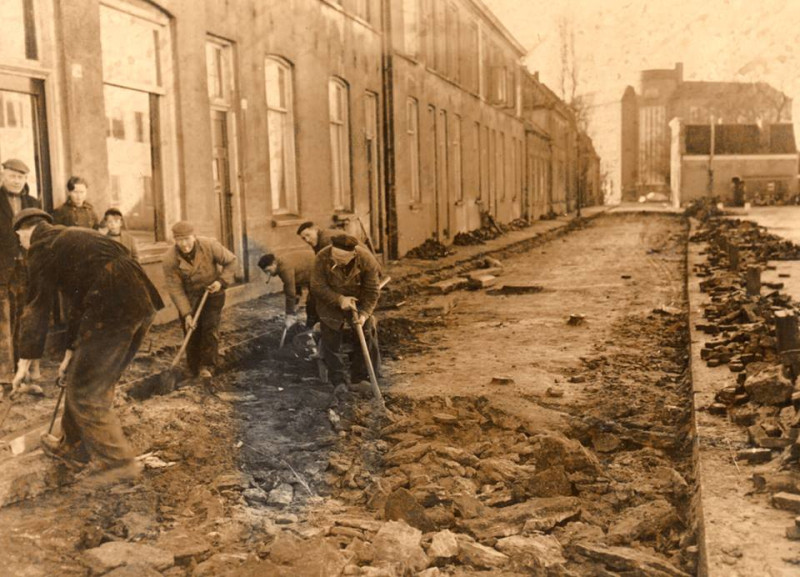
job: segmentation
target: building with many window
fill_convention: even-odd
[[[431,237],[447,245],[457,233],[480,227],[482,211],[504,222],[521,216],[524,177],[523,152],[525,133],[521,116],[520,87],[522,48],[482,2],[474,0],[400,0],[388,3],[390,27],[386,39],[390,61],[387,86],[395,105],[390,112],[391,144],[394,151],[394,166],[389,183],[390,231],[396,232],[396,253],[401,255]]]
[[[294,231],[301,222],[311,219],[324,227],[337,226],[371,240],[381,258],[396,258],[431,237],[448,244],[458,232],[478,228],[487,213],[501,222],[572,210],[576,203],[575,129],[567,108],[543,84],[538,86],[548,110],[524,110],[523,85],[530,76],[520,65],[524,50],[480,0],[295,0],[291,3],[256,0],[5,0],[0,3],[4,32],[0,37],[0,159],[18,157],[34,168],[29,177],[33,193],[50,209],[66,199],[65,182],[74,174],[89,181],[89,200],[101,214],[108,207],[119,207],[139,245],[142,263],[157,285],[162,287],[161,262],[170,245],[170,225],[183,218],[194,222],[199,234],[218,238],[239,257],[238,285],[229,292],[231,303],[265,290],[254,264],[265,250],[307,250]],[[175,313],[170,308],[159,317],[162,321]]]

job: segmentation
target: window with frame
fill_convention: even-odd
[[[408,97],[406,105],[407,142],[409,158],[410,182],[410,198],[412,202],[417,202],[421,201],[420,175],[420,157],[419,112],[418,100]]]
[[[477,22],[469,20],[467,17],[461,27],[461,37],[462,46],[459,50],[460,54],[459,61],[460,59],[461,78],[463,85],[466,89],[474,93],[479,93],[480,56],[479,49],[479,30]]]
[[[119,200],[119,206],[129,231],[142,242],[165,240],[165,223],[163,191],[165,182],[162,143],[167,142],[169,116],[165,103],[169,97],[168,89],[171,70],[170,60],[171,48],[168,18],[159,11],[144,4],[110,1],[100,5],[101,45],[105,112],[109,128],[107,136],[108,172],[112,186],[111,197]]]
[[[421,13],[420,17],[421,27],[421,32],[424,54],[424,59],[426,64],[429,68],[433,68],[435,64],[436,37],[434,4],[435,0],[421,0]]]
[[[403,0],[404,50],[407,55],[414,57],[418,57],[420,50],[420,0]]]
[[[332,163],[332,188],[334,209],[338,211],[352,210],[350,152],[349,115],[349,90],[347,84],[339,78],[331,78],[329,82],[329,98],[330,132]]]
[[[505,136],[503,132],[498,132],[497,135],[498,140],[496,148],[497,160],[496,159],[497,173],[497,187],[501,201],[506,199],[506,171]]]
[[[296,166],[295,131],[293,112],[293,77],[291,64],[282,58],[270,56],[265,59],[265,85],[267,112],[268,146],[271,200],[273,214],[297,214],[299,210],[296,179]]]
[[[37,31],[35,11],[35,0],[3,0],[0,4],[0,20],[3,24],[3,31],[0,35],[0,60],[6,62],[15,61],[38,60],[38,50]]]
[[[435,62],[433,67],[438,73],[446,74],[447,59],[446,46],[447,46],[446,21],[446,6],[444,2],[440,0],[433,0],[433,12],[434,10],[433,26],[435,30]]]
[[[452,186],[453,198],[458,202],[463,201],[463,176],[462,153],[462,120],[460,115],[454,115],[452,125],[452,169]]]
[[[453,3],[448,3],[446,9],[446,26],[445,30],[446,42],[446,68],[445,75],[455,82],[460,82],[459,60],[458,56],[459,46],[459,17],[457,8]]]

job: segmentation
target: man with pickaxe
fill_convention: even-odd
[[[202,378],[210,378],[218,360],[219,326],[225,301],[225,289],[234,283],[238,258],[215,239],[195,236],[193,225],[186,221],[179,221],[171,228],[176,246],[165,255],[163,267],[168,294],[175,305],[183,322],[185,333],[194,328],[186,349],[187,361],[191,373]],[[200,312],[196,325],[192,314],[201,302],[206,291],[208,295]]]
[[[311,281],[311,290],[321,322],[322,351],[330,379],[337,391],[346,390],[347,385],[370,378],[368,363],[371,359],[365,359],[358,338],[359,328],[361,333],[371,334],[372,331],[362,331],[365,325],[372,322],[372,314],[378,302],[380,266],[372,254],[351,235],[336,235],[332,241],[332,245],[322,249],[317,255]],[[347,372],[347,364],[341,352],[342,345],[348,341],[352,347],[349,376]],[[370,351],[374,350],[374,344],[368,347]]]
[[[133,452],[113,411],[115,385],[143,341],[157,310],[163,308],[163,303],[156,289],[140,266],[120,244],[92,230],[76,227],[53,226],[51,216],[39,209],[28,207],[14,217],[13,227],[28,255],[29,280],[26,302],[20,320],[19,347],[20,361],[11,387],[15,390],[22,384],[33,360],[42,356],[56,294],[60,291],[70,302],[66,339],[67,348],[58,372],[60,380],[66,384],[66,404],[62,421],[63,437],[59,438],[46,434],[42,437],[42,448],[49,455],[73,463],[91,458],[91,468],[98,472],[111,469],[123,473],[136,472]]]

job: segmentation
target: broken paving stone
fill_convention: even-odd
[[[375,551],[375,560],[400,563],[412,571],[420,571],[428,567],[429,561],[421,545],[422,532],[401,521],[389,521],[383,525],[374,538],[372,544]]]
[[[367,564],[373,562],[375,555],[375,551],[372,544],[359,538],[357,538],[352,540],[345,550],[349,554],[354,557],[350,560],[359,564]]]
[[[582,314],[570,314],[570,315],[566,323],[571,326],[575,326],[582,325],[585,321],[586,317]]]
[[[737,451],[737,459],[741,461],[746,461],[750,463],[761,463],[768,462],[772,457],[772,452],[770,449],[762,448],[750,448]]]
[[[670,528],[679,523],[679,519],[673,506],[663,498],[628,509],[619,514],[615,523],[609,528],[607,536],[609,543],[613,545],[629,544],[631,542],[653,537],[660,534],[665,534]]]
[[[514,379],[509,376],[495,376],[491,378],[490,384],[499,385],[507,385],[514,384]]]
[[[424,532],[432,531],[434,528],[433,524],[427,516],[425,510],[408,490],[404,488],[399,488],[390,494],[386,501],[384,512],[384,517],[388,520],[397,521],[402,520],[412,527],[414,527]]]
[[[458,277],[452,277],[454,278],[447,279],[433,283],[429,287],[430,291],[437,294],[448,294],[451,292],[465,288],[468,286],[468,281],[466,278]]]
[[[528,283],[522,283],[520,284],[505,284],[499,287],[493,288],[487,291],[487,294],[492,295],[513,295],[536,294],[543,291],[544,287],[540,285]]]
[[[207,555],[211,548],[210,544],[200,537],[181,532],[164,533],[155,544],[160,548],[172,553],[176,564],[181,565],[187,564],[193,560],[200,561]]]
[[[455,534],[447,529],[434,534],[427,552],[430,559],[450,559],[457,556],[460,550],[460,546]]]
[[[591,437],[592,445],[597,452],[604,453],[610,453],[616,451],[621,445],[621,439],[612,433],[600,431],[592,433]]]
[[[297,515],[290,513],[282,513],[275,516],[274,520],[275,524],[280,525],[289,525],[297,523],[298,519]]]
[[[546,391],[546,396],[554,398],[559,398],[564,397],[564,393],[563,389],[562,389],[550,386]]]
[[[663,577],[690,577],[690,576],[663,559],[647,553],[626,547],[609,547],[599,544],[582,542],[574,545],[575,552],[590,559],[601,562],[613,570],[630,572],[634,575],[643,575]]]
[[[464,494],[452,496],[452,501],[455,511],[464,519],[471,519],[482,516],[487,511],[487,507],[478,499],[472,495]]]
[[[158,533],[155,519],[134,511],[131,511],[124,515],[120,520],[125,529],[126,539],[133,541],[137,541],[141,539]]]
[[[494,547],[511,558],[514,566],[534,570],[534,574],[544,575],[554,573],[566,564],[562,546],[554,537],[547,535],[540,536],[512,536],[498,540]]]
[[[432,415],[434,422],[445,425],[452,425],[457,424],[460,420],[458,416],[453,414],[445,413],[436,413]]]
[[[797,513],[800,513],[800,495],[785,492],[781,492],[773,495],[772,499],[773,505],[777,508],[790,511]]]
[[[790,402],[793,390],[793,385],[787,378],[783,376],[781,365],[770,365],[756,373],[750,375],[748,370],[748,376],[745,382],[744,387],[753,402],[769,405],[781,405]]]
[[[490,287],[496,283],[497,279],[495,276],[486,274],[484,274],[469,278],[468,283],[468,288],[474,290],[478,290]]]
[[[471,565],[477,568],[483,568],[487,569],[503,567],[508,563],[509,557],[493,548],[477,543],[461,543],[458,559],[463,563]]]
[[[164,570],[174,565],[174,556],[169,552],[159,548],[143,544],[114,541],[86,551],[85,556],[86,563],[94,573],[101,574],[106,573],[115,568],[126,565],[144,565],[160,571]]]
[[[527,492],[534,497],[545,497],[568,496],[573,494],[572,485],[563,467],[559,466],[555,466],[535,474],[527,481],[526,486]]]
[[[577,519],[580,515],[581,507],[580,500],[574,497],[552,497],[550,498],[534,498],[524,502],[500,508],[487,510],[481,517],[472,519],[460,520],[457,525],[464,528],[478,539],[483,541],[495,538],[506,537],[526,532],[547,531],[559,524],[571,519]]]
[[[292,503],[294,492],[292,485],[285,483],[281,483],[271,490],[268,497],[268,504],[286,506]]]
[[[245,490],[242,495],[250,503],[267,503],[269,500],[269,496],[264,490],[259,487],[252,487]]]
[[[786,537],[790,540],[796,541],[800,541],[800,528],[795,525],[786,528]]]

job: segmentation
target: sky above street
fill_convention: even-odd
[[[684,62],[684,79],[689,80],[732,81],[766,81],[795,99],[793,119],[800,117],[800,1],[793,0],[580,0],[483,0],[529,52],[526,62],[532,71],[539,71],[543,81],[559,93],[559,18],[565,15],[574,28],[576,60],[578,64],[578,93],[593,93],[597,104],[619,100],[628,83],[638,89],[639,71],[650,68],[673,68],[676,62]]]

